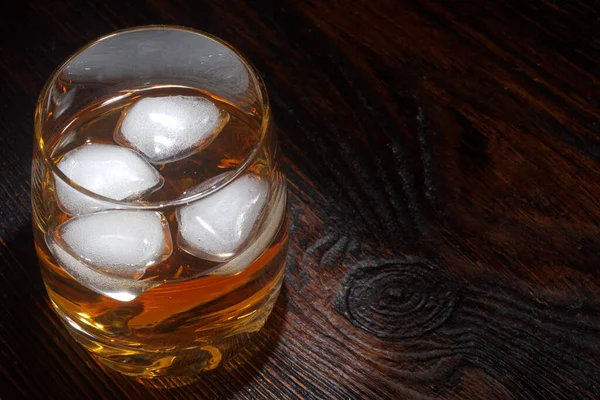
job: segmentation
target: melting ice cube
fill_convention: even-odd
[[[270,245],[278,232],[281,225],[282,219],[285,215],[287,193],[285,184],[283,184],[272,200],[273,205],[269,213],[265,218],[257,234],[257,239],[246,249],[229,261],[209,273],[209,275],[231,276],[242,272],[256,260]]]
[[[85,144],[65,154],[57,166],[67,177],[85,189],[105,197],[116,200],[133,200],[138,199],[156,190],[162,186],[164,181],[158,172],[140,155],[133,150],[114,145],[100,144]],[[65,212],[71,215],[77,215],[111,208],[111,204],[93,198],[78,191],[60,179],[55,174],[56,192],[59,207]]]
[[[114,140],[125,146],[131,147],[143,153],[152,164],[160,164],[183,159],[209,145],[229,120],[229,114],[223,110],[219,110],[215,104],[209,100],[202,97],[186,96],[170,96],[164,97],[144,98],[140,100],[127,111],[120,126],[115,132]]]
[[[75,217],[67,221],[46,235],[46,243],[60,266],[82,285],[96,292],[121,301],[131,301],[145,291],[161,284],[160,282],[134,280],[141,277],[147,268],[167,259],[172,251],[172,241],[167,222],[161,213],[153,211],[133,211],[113,210]]]
[[[205,259],[219,262],[231,259],[236,253],[248,240],[252,232],[254,232],[266,202],[268,193],[268,184],[264,179],[253,173],[249,173],[239,177],[221,189],[206,197],[181,207],[177,211],[177,217],[179,225],[178,240],[179,247],[192,255]]]
[[[48,247],[58,263],[64,270],[82,285],[98,293],[117,300],[127,302],[134,299],[146,291],[161,284],[163,282],[149,281],[140,281],[111,276],[97,271],[82,262],[76,257],[61,247],[54,239],[51,235],[46,235],[46,242]]]
[[[66,249],[84,263],[99,271],[115,276],[137,279],[143,275],[148,267],[159,263],[167,259],[172,251],[172,240],[168,224],[165,218],[161,213],[154,211],[136,211],[112,210],[74,217],[63,223],[53,232],[55,236],[54,241]]]

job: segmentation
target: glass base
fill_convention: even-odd
[[[54,309],[61,318],[73,338],[87,350],[98,361],[111,369],[128,376],[135,377],[143,384],[158,388],[168,388],[186,385],[194,381],[193,377],[203,372],[212,370],[228,361],[247,345],[264,325],[274,306],[280,291],[282,278],[269,297],[255,313],[251,321],[235,333],[224,337],[214,338],[197,346],[173,349],[153,349],[137,347],[116,346],[110,339],[94,337],[66,315],[54,304]],[[173,380],[165,380],[160,378],[174,378],[178,378]]]

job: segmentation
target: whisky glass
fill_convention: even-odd
[[[195,375],[214,368],[233,356],[265,323],[279,293],[285,269],[289,227],[286,185],[266,89],[255,68],[233,47],[219,39],[197,30],[174,26],[145,26],[114,32],[83,47],[56,70],[41,93],[36,109],[32,175],[33,235],[44,281],[52,306],[72,336],[100,362],[124,374],[146,378]]]

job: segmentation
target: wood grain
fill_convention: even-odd
[[[224,399],[381,399],[428,398],[459,399],[600,399],[600,39],[600,4],[595,1],[481,1],[465,2],[389,0],[244,2],[240,1],[40,1],[14,2],[15,10],[1,12],[0,34],[0,399]],[[44,82],[65,57],[94,38],[120,28],[151,23],[189,25],[225,39],[253,61],[267,83],[280,136],[290,191],[292,215],[292,242],[283,292],[266,326],[234,361],[181,388],[160,389],[160,383],[144,385],[102,368],[72,341],[48,303],[34,253],[30,224],[29,183],[34,105]]]
[[[409,258],[381,262],[370,265],[365,263],[357,266],[346,277],[344,284],[344,291],[340,293],[337,299],[337,310],[348,318],[354,325],[383,339],[406,338],[422,336],[428,332],[434,330],[444,323],[453,312],[459,296],[457,290],[450,279],[439,272],[438,268],[421,259]]]

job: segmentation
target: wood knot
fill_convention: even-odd
[[[360,264],[349,273],[344,281],[344,286],[337,298],[336,310],[344,315],[356,326],[380,338],[403,338],[419,336],[435,329],[445,322],[455,308],[458,297],[458,290],[446,273],[422,259],[416,258],[406,258],[406,259]]]

